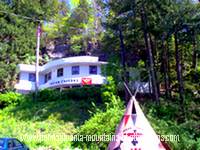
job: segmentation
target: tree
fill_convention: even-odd
[[[33,64],[34,58],[32,57],[35,53],[35,43],[36,27],[38,23],[36,20],[42,20],[49,21],[54,14],[58,12],[58,8],[59,2],[56,0],[39,1],[39,0],[33,1],[35,2],[29,0],[23,1],[11,0],[13,1],[1,1],[0,4],[0,54],[1,52],[0,62],[2,67],[0,71],[1,76],[0,79],[1,87],[1,91],[12,88],[15,81],[16,75],[16,65],[23,62],[27,61]],[[54,6],[52,10],[52,5]]]
[[[150,34],[148,33],[147,26],[147,19],[144,6],[143,2],[142,1],[141,12],[141,18],[143,27],[144,39],[146,47],[148,53],[149,61],[149,66],[150,70],[151,78],[152,83],[153,91],[155,98],[156,102],[160,103],[159,102],[159,97],[157,85],[156,74],[154,67],[154,60],[152,51],[152,47],[150,43]]]

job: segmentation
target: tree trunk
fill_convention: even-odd
[[[195,49],[196,48],[193,48],[193,52],[192,61],[192,67],[195,71],[197,64],[197,53]]]
[[[154,63],[152,52],[150,41],[149,35],[147,29],[147,19],[145,15],[144,5],[143,7],[142,5],[141,12],[141,17],[143,30],[144,38],[145,43],[149,58],[149,63],[151,76],[152,84],[153,91],[156,102],[159,103],[159,97],[158,92],[156,79],[155,74],[154,64],[153,61]]]
[[[96,41],[95,41],[96,43],[99,35],[102,31],[102,27],[100,22],[101,18],[100,16],[97,16],[97,14],[102,13],[101,7],[99,6],[97,0],[93,0],[92,2],[93,6],[92,4],[93,8],[94,11],[93,14],[95,16],[94,19],[94,29],[95,27],[94,31],[95,29],[94,36],[94,37]]]
[[[119,31],[120,45],[121,61],[124,73],[125,73],[126,69],[125,56],[125,51],[124,38],[123,36],[121,27],[119,27]]]
[[[125,50],[124,39],[121,26],[119,26],[119,32],[120,46],[121,59],[121,63],[123,68],[123,73],[122,78],[123,82],[129,83],[127,82],[129,82],[129,75],[126,69],[126,65],[125,56],[126,51]],[[125,97],[126,103],[128,103],[130,96],[126,88],[124,88],[125,90]]]
[[[172,98],[172,94],[170,93],[172,92],[171,87],[171,82],[170,69],[171,71],[170,64],[170,56],[169,58],[170,55],[168,42],[166,43],[167,45],[166,44],[167,58],[167,73],[169,84],[169,98],[171,99]]]
[[[193,35],[193,48],[192,61],[192,67],[191,65],[192,69],[194,69],[195,71],[197,64],[197,56],[196,45],[195,32],[194,30]]]
[[[160,82],[159,84],[158,77],[156,71],[156,69],[158,65],[157,61],[156,61],[158,57],[157,48],[157,42],[155,36],[154,39],[154,43],[151,35],[149,32],[150,43],[151,45],[153,59],[153,63],[155,75],[155,80],[158,82],[156,82],[158,94],[160,97],[160,86],[159,88]]]
[[[168,67],[169,63],[168,65],[168,60],[167,49],[165,45],[165,42],[162,38],[162,42],[163,56],[163,69],[164,73],[165,87],[165,93],[166,99],[168,99],[170,94],[169,89],[170,85],[169,84]]]
[[[178,47],[178,41],[177,36],[178,34],[176,33],[174,34],[175,38],[175,49],[176,65],[177,77],[179,90],[179,94],[181,106],[183,107],[184,99],[183,94],[184,96],[184,90],[182,76],[182,69],[180,57],[180,53]]]

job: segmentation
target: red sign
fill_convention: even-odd
[[[81,81],[82,85],[91,85],[92,83],[92,79],[90,78],[82,78]]]

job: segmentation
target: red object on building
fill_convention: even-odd
[[[82,78],[81,81],[82,85],[91,85],[92,83],[92,79],[90,78]]]

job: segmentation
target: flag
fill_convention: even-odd
[[[120,123],[117,128],[115,135],[115,138],[109,143],[108,150],[166,150],[163,146],[159,139],[157,135],[144,115],[138,103],[135,98],[136,97],[132,97],[129,102],[123,117],[122,118]],[[134,108],[136,113],[132,113]]]
[[[82,85],[91,85],[92,83],[92,79],[90,78],[82,78],[81,81]]]

